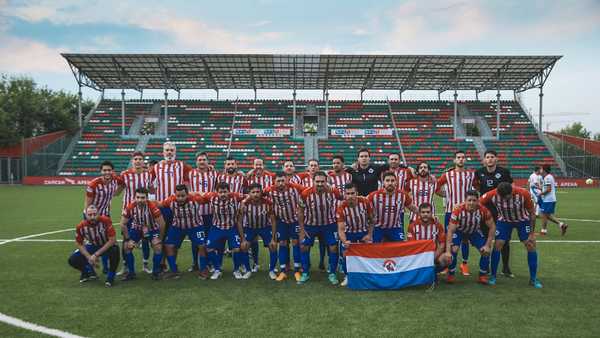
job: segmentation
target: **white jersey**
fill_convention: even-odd
[[[543,184],[543,176],[539,175],[534,172],[530,176],[528,182],[529,186],[529,190],[532,195],[532,196],[536,197],[540,195],[542,186]]]
[[[549,186],[551,191],[547,193],[542,196],[542,201],[545,202],[556,202],[556,183],[554,178],[552,174],[547,174],[543,179],[543,190],[545,191]]]

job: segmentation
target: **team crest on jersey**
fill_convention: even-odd
[[[501,176],[501,174],[500,173],[496,173],[495,176],[498,180]]]
[[[396,263],[394,260],[390,259],[386,259],[383,263],[383,268],[388,272],[394,272],[396,269]]]
[[[371,168],[367,171],[371,174],[375,173],[374,172],[373,168]]]

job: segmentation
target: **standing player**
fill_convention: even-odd
[[[240,266],[243,262],[244,258],[240,251],[241,242],[244,241],[244,234],[242,226],[238,221],[240,204],[243,198],[240,194],[234,192],[230,192],[230,185],[225,182],[219,182],[215,187],[216,192],[209,193],[203,197],[208,200],[211,205],[213,213],[213,226],[208,235],[207,246],[207,250],[209,258],[215,270],[210,279],[215,280],[220,278],[222,274],[222,267],[224,246],[226,241],[233,252],[234,272],[234,277],[246,279],[250,277],[251,273],[248,269],[244,274],[240,276],[238,271]],[[247,251],[247,246],[242,248]]]
[[[274,280],[278,277],[275,271],[277,260],[276,227],[276,222],[273,210],[272,202],[264,197],[261,185],[258,183],[249,184],[248,191],[248,197],[241,203],[239,223],[243,224],[246,242],[255,243],[259,236],[262,238],[265,247],[269,248],[269,277]],[[258,248],[253,253],[257,258],[259,255]],[[246,270],[250,270],[250,266],[246,266]]]
[[[119,261],[119,249],[116,243],[116,233],[112,225],[111,219],[107,216],[99,215],[98,210],[95,205],[91,204],[86,207],[85,212],[85,219],[78,224],[76,228],[76,245],[78,249],[69,257],[68,262],[71,266],[81,272],[80,278],[80,282],[85,282],[91,279],[97,278],[93,268],[98,262],[98,257],[107,257],[109,262],[108,267],[107,278],[105,284],[108,288],[113,286],[117,268]]]
[[[301,185],[289,182],[284,172],[278,172],[275,178],[274,185],[266,189],[265,194],[272,202],[277,224],[277,235],[279,242],[279,251],[278,255],[281,271],[277,278],[277,282],[287,279],[286,266],[289,260],[289,243],[291,239],[293,249],[294,273],[296,281],[300,281],[301,275],[299,271],[301,267],[301,252],[298,239],[299,229],[297,214],[297,210],[301,193],[304,189]]]
[[[264,162],[261,158],[256,158],[253,162],[253,169],[247,173],[246,178],[248,185],[256,183],[260,184],[263,190],[267,189],[269,187],[273,184],[273,181],[275,174],[265,170],[264,166]]]
[[[419,217],[409,225],[407,233],[407,241],[418,240],[431,240],[435,241],[436,249],[434,256],[434,261],[437,273],[441,271],[448,266],[452,257],[450,254],[445,251],[446,239],[444,229],[432,212],[433,209],[431,204],[427,203],[424,203],[419,206],[418,210]]]
[[[432,205],[432,212],[435,216],[434,194],[437,189],[437,182],[435,177],[430,174],[430,166],[427,162],[422,162],[417,166],[418,176],[409,180],[405,185],[405,189],[410,195],[416,207],[424,203],[428,203]],[[410,221],[414,221],[418,216],[418,214],[411,212],[410,217]]]
[[[536,250],[535,227],[535,222],[536,218],[534,205],[531,199],[531,196],[527,190],[514,186],[506,182],[501,182],[498,187],[482,196],[480,203],[484,205],[488,203],[492,203],[498,211],[498,220],[496,226],[496,238],[495,246],[491,256],[491,276],[489,279],[489,285],[496,285],[496,274],[498,265],[500,258],[500,251],[505,243],[510,240],[512,230],[516,228],[520,241],[525,245],[527,251],[527,258],[530,276],[530,284],[536,288],[542,288],[542,284],[537,278],[537,270],[538,258]]]
[[[153,190],[154,179],[147,169],[144,165],[144,153],[137,151],[132,154],[131,163],[132,167],[122,172],[120,176],[124,186],[124,191],[122,213],[124,213],[127,206],[135,201],[136,195],[136,191],[141,188],[147,189],[148,191]],[[153,273],[149,268],[148,263],[150,252],[150,246],[146,237],[142,236],[143,267],[143,271],[147,273]],[[123,245],[123,259],[127,258],[125,257],[124,246]],[[128,264],[124,264],[124,269],[127,269]]]
[[[312,187],[314,184],[314,176],[316,172],[320,171],[320,169],[319,162],[315,159],[310,159],[308,162],[307,168],[306,172],[300,173],[298,175],[301,179],[301,185],[302,185],[307,188]]]
[[[542,218],[542,222],[541,224],[542,228],[540,232],[543,236],[547,234],[547,224],[549,220],[558,225],[561,231],[561,235],[565,235],[568,225],[553,216],[557,199],[556,198],[556,182],[551,172],[551,167],[548,165],[544,165],[541,172],[543,179],[543,187],[540,195],[541,199],[540,212]]]
[[[407,208],[412,212],[416,213],[418,209],[414,205],[410,196],[404,191],[397,189],[396,182],[397,177],[393,172],[389,171],[383,175],[383,188],[369,194],[368,198],[373,207],[376,222],[373,234],[373,242],[378,243],[382,242],[384,239],[392,242],[404,240],[404,209]]]
[[[189,194],[187,185],[180,184],[175,187],[175,194],[158,203],[160,207],[169,209],[172,215],[172,225],[168,228],[165,240],[165,250],[170,271],[165,277],[167,279],[178,279],[180,276],[176,262],[176,253],[187,235],[192,244],[198,247],[199,274],[199,278],[204,279],[208,277],[206,252],[205,247],[205,236],[203,224],[203,220],[200,213],[201,205],[208,202],[201,196]]]
[[[240,194],[244,194],[247,186],[247,183],[244,174],[238,170],[237,161],[232,157],[228,157],[225,161],[225,172],[217,177],[217,182],[224,182],[228,184],[230,192],[234,192]]]
[[[410,180],[416,177],[412,168],[407,167],[401,160],[401,154],[390,154],[388,157],[389,170],[395,173],[397,177],[397,188],[400,190],[405,190],[405,184]]]
[[[494,220],[490,211],[485,207],[479,204],[479,196],[476,190],[469,190],[466,195],[466,201],[453,209],[447,231],[447,241],[446,252],[452,255],[452,262],[449,267],[447,281],[452,284],[455,280],[455,274],[458,248],[464,240],[468,241],[479,250],[481,255],[480,261],[479,283],[487,284],[488,280],[489,256],[496,228]],[[481,229],[481,224],[486,224],[488,230],[487,235],[487,240]]]
[[[385,164],[381,165],[375,165],[370,163],[370,153],[367,148],[363,148],[358,151],[358,156],[356,165],[346,170],[352,175],[352,182],[356,184],[360,196],[367,196],[372,192],[378,190],[378,184],[382,173],[389,169],[389,165]]]
[[[460,150],[455,152],[454,157],[454,167],[445,173],[438,179],[437,184],[438,194],[445,197],[445,219],[444,223],[445,229],[447,229],[452,211],[454,207],[464,202],[466,198],[466,192],[474,188],[475,172],[465,168],[466,156],[464,151]],[[459,268],[464,277],[470,275],[468,264],[469,248],[468,244],[462,243],[461,248],[463,261]],[[441,193],[442,188],[444,192]]]
[[[497,187],[499,183],[504,182],[512,184],[513,180],[509,170],[498,165],[498,155],[496,151],[490,149],[485,151],[483,162],[484,166],[478,169],[475,173],[475,184],[479,186],[479,192],[481,196]],[[509,266],[510,250],[510,243],[507,241],[503,247],[502,252],[503,275],[507,277],[514,278],[514,277]],[[492,214],[492,215],[496,221],[497,219],[498,212],[493,204],[485,205]],[[482,229],[485,233],[486,229],[486,225],[482,223]]]
[[[196,153],[196,168],[191,170],[188,175],[187,181],[189,182],[190,192],[198,195],[202,195],[214,191],[214,187],[216,183],[217,173],[210,165],[208,159],[208,155],[204,152]],[[209,202],[204,204],[200,205],[200,214],[203,220],[204,233],[207,237],[212,223],[212,213]],[[192,244],[192,252],[193,262],[192,267],[188,270],[189,272],[198,270],[198,247]]]
[[[356,185],[352,183],[347,183],[344,190],[344,194],[345,200],[338,206],[336,211],[339,239],[341,244],[342,268],[345,276],[340,286],[348,286],[346,260],[344,254],[345,249],[349,247],[351,243],[371,243],[373,232],[373,209],[371,204],[367,198],[358,196],[358,191]]]
[[[347,184],[352,182],[352,175],[345,170],[344,157],[340,155],[334,155],[332,161],[332,170],[328,172],[330,185],[337,188],[341,193],[344,193],[344,189]]]
[[[302,264],[303,272],[298,284],[303,284],[309,281],[310,275],[310,249],[314,243],[314,239],[319,235],[329,247],[329,271],[328,278],[331,284],[336,285],[339,283],[336,273],[338,261],[336,211],[337,203],[341,196],[338,190],[327,185],[327,175],[321,171],[317,171],[314,176],[314,186],[306,189],[302,192],[298,210],[299,236],[302,252]]]
[[[153,258],[153,266],[151,271],[153,279],[158,279],[161,271],[160,265],[162,260],[162,242],[165,232],[165,223],[160,211],[157,206],[156,202],[148,200],[148,190],[143,187],[136,189],[134,201],[128,204],[123,211],[121,222],[121,228],[123,236],[123,249],[126,263],[128,267],[128,272],[123,279],[125,281],[135,279],[134,257],[132,251],[142,239],[151,242],[154,253]]]
[[[288,160],[283,163],[282,169],[285,174],[287,179],[289,183],[302,184],[302,179],[295,171],[295,166],[293,162],[294,161]]]

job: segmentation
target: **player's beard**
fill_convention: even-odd
[[[173,155],[169,156],[165,156],[165,160],[170,161],[174,161],[176,157],[174,153]]]
[[[429,173],[427,172],[419,172],[419,176],[423,178],[425,178],[429,176]]]
[[[230,168],[226,170],[228,174],[232,175],[235,174],[236,170],[235,168]]]

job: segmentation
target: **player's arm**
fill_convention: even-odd
[[[269,214],[268,216],[270,220],[271,224],[271,231],[272,237],[271,242],[269,245],[272,249],[276,249],[277,245],[277,229],[276,218],[272,206],[270,206],[269,209]]]
[[[124,243],[125,242],[129,240],[129,235],[127,227],[127,225],[129,221],[129,217],[124,213],[121,217],[120,226],[123,238]]]
[[[346,227],[346,223],[342,218],[338,217],[337,221],[338,229],[338,236],[340,241],[344,247],[349,247],[350,243],[347,239],[345,232]]]
[[[485,248],[487,248],[487,253],[485,254],[489,254],[491,252],[492,244],[493,241],[495,236],[496,228],[496,224],[494,220],[491,216],[486,220],[486,224],[489,230],[488,229],[488,234],[487,239],[485,244]]]
[[[529,192],[525,191],[524,194],[525,206],[529,214],[530,222],[530,232],[527,241],[530,242],[535,242],[535,231],[536,217],[536,213],[535,206],[531,198],[531,196]]]
[[[435,194],[441,197],[445,197],[445,191],[443,188],[446,183],[446,176],[444,173],[437,181],[437,188],[435,192]]]
[[[154,220],[158,223],[159,227],[160,236],[161,242],[163,238],[164,238],[166,229],[166,223],[162,215],[160,215]]]
[[[375,220],[374,218],[373,209],[370,201],[367,200],[367,217],[368,231],[367,236],[366,236],[362,238],[367,242],[372,242],[374,227]]]
[[[447,254],[451,256],[452,254],[451,249],[452,251],[452,242],[453,236],[456,231],[457,224],[455,221],[451,220],[448,225],[448,227],[446,237],[446,241],[445,250],[446,254]]]
[[[80,253],[85,257],[88,262],[90,261],[91,254],[87,251],[87,249],[84,244],[84,241],[83,236],[79,228],[76,231],[76,241],[75,239],[76,246]]]
[[[112,231],[109,231],[108,236],[109,234],[109,238],[107,242],[97,251],[93,254],[91,256],[89,259],[90,260],[95,264],[97,257],[99,257],[111,247],[115,245],[116,241],[116,235],[113,228],[110,224],[109,229],[112,229]]]
[[[243,202],[237,212],[236,218],[237,228],[240,238],[240,247],[243,251],[244,250],[248,249],[249,244],[246,240],[244,231],[243,226],[243,215],[245,211],[245,207],[246,208],[244,203]]]
[[[297,210],[297,214],[299,229],[299,242],[303,242],[305,235],[305,223],[304,225],[305,217],[305,208],[304,203],[302,199],[300,199],[299,204]]]

